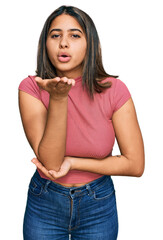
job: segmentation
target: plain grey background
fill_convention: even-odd
[[[6,0],[0,7],[1,41],[0,47],[1,85],[1,92],[0,96],[1,106],[1,122],[0,126],[1,150],[1,197],[0,201],[1,234],[4,240],[13,239],[22,240],[22,227],[27,195],[28,185],[31,177],[35,170],[35,166],[30,161],[34,156],[33,152],[26,139],[23,129],[19,113],[18,104],[18,86],[21,81],[29,75],[35,75],[37,47],[39,37],[44,23],[48,16],[58,7],[64,4],[76,6],[87,12],[92,18],[97,28],[102,46],[103,63],[107,72],[111,74],[117,74],[122,81],[126,84],[130,91],[136,108],[137,114],[145,145],[146,163],[144,175],[140,178],[116,176],[112,177],[115,185],[116,191],[119,220],[119,231],[118,240],[126,240],[163,239],[162,227],[163,203],[162,186],[163,159],[162,154],[163,115],[162,112],[163,94],[162,83],[163,49],[162,45],[163,41],[162,24],[163,20],[161,0],[141,0],[133,1],[129,0],[99,1],[69,0],[47,1],[37,0],[19,1],[21,0],[9,1]],[[119,150],[117,144],[115,143],[113,155],[119,154]]]

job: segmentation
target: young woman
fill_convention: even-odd
[[[96,239],[113,240],[117,239],[118,231],[118,221],[115,191],[111,175],[130,176],[140,177],[144,170],[144,149],[142,137],[138,122],[134,105],[130,92],[124,83],[119,79],[106,73],[103,67],[99,38],[94,24],[90,17],[80,9],[70,6],[61,6],[50,15],[46,21],[39,40],[36,76],[29,76],[20,82],[19,89],[19,105],[22,122],[26,136],[36,156],[32,161],[36,165],[37,169],[31,179],[29,186],[27,202],[24,218],[23,232],[25,240],[55,240],[67,240],[70,234],[73,240],[82,239],[92,240]],[[112,150],[116,138],[122,155],[112,156]]]

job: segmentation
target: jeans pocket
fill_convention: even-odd
[[[102,185],[93,191],[93,198],[96,200],[102,200],[110,198],[115,192],[114,186],[112,182],[112,180],[108,180],[110,181],[107,181]]]
[[[29,185],[29,192],[34,195],[37,196],[41,196],[43,194],[44,190],[44,185],[38,180],[34,177],[32,177],[30,182]]]

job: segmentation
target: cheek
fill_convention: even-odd
[[[84,44],[85,45],[80,45],[82,46],[78,47],[78,58],[80,58],[80,60],[83,60],[86,54],[86,47],[88,47]]]
[[[49,58],[51,62],[55,62],[54,61],[56,54],[57,51],[54,45],[53,47],[52,45],[47,43],[46,46],[47,53]]]
[[[50,54],[54,54],[56,51],[56,46],[49,41],[47,41],[46,44],[46,48],[48,53]]]
[[[48,40],[46,43],[46,49],[49,55],[50,51],[50,44]]]

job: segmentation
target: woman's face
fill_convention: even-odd
[[[47,38],[46,46],[48,55],[51,62],[55,67],[57,71],[57,75],[61,77],[61,76],[65,76],[69,78],[75,78],[81,76],[82,72],[82,63],[85,57],[86,51],[87,46],[86,37],[80,25],[75,18],[69,15],[62,14],[54,19],[51,24]]]

